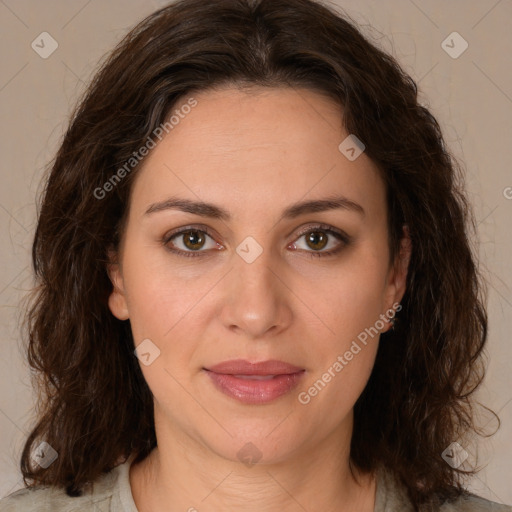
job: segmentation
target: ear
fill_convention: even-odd
[[[409,228],[405,223],[403,226],[403,235],[400,242],[400,250],[394,261],[390,270],[386,287],[387,291],[386,298],[386,311],[393,309],[393,305],[399,304],[405,294],[408,269],[412,250],[412,245]]]
[[[112,283],[113,289],[109,296],[108,302],[109,308],[114,316],[120,320],[125,320],[129,318],[129,314],[124,287],[124,281],[120,264],[118,260],[118,253],[112,248],[108,250],[108,256],[109,262],[107,265],[107,272]]]

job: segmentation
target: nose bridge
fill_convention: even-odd
[[[276,262],[270,247],[261,245],[252,237],[247,237],[244,241],[239,244],[236,249],[235,266],[233,274],[236,287],[236,294],[239,296],[243,295],[245,300],[256,302],[261,299],[274,300],[273,296],[276,292],[275,273]]]
[[[235,326],[244,331],[248,336],[255,337],[262,335],[271,328],[277,329],[284,328],[290,318],[291,314],[284,286],[278,276],[280,266],[273,256],[274,251],[261,245],[252,237],[247,237],[237,246],[234,258],[234,267],[230,275],[229,295],[223,307],[222,319],[226,327],[233,329]]]

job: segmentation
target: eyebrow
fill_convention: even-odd
[[[337,195],[321,199],[300,202],[294,203],[285,209],[282,214],[280,220],[289,219],[293,219],[304,214],[326,211],[335,209],[339,209],[356,212],[364,217],[366,212],[361,205],[343,196]],[[172,197],[163,201],[151,204],[144,214],[147,215],[157,212],[168,210],[179,210],[184,212],[206,217],[227,221],[231,219],[230,213],[225,209],[217,205],[210,203],[175,197]]]

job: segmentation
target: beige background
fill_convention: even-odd
[[[478,448],[479,461],[485,468],[470,482],[470,490],[495,501],[512,504],[512,407],[511,336],[512,321],[511,268],[512,236],[510,227],[512,211],[512,145],[510,140],[512,111],[512,0],[494,0],[339,0],[335,3],[342,7],[387,50],[392,52],[419,83],[422,102],[428,104],[440,121],[450,148],[466,162],[468,191],[475,207],[481,244],[482,265],[490,284],[489,310],[490,330],[487,350],[489,363],[487,378],[479,395],[484,404],[500,413],[502,428],[490,440],[463,447],[474,457]],[[106,2],[95,0],[0,0],[0,108],[1,114],[0,267],[0,498],[22,486],[18,465],[22,443],[29,427],[34,397],[30,387],[29,373],[19,346],[19,301],[31,284],[29,251],[35,223],[35,197],[44,167],[52,156],[66,125],[70,111],[101,56],[114,46],[132,25],[165,3],[151,0],[117,0]],[[31,43],[45,30],[58,42],[58,49],[44,60],[31,47]],[[447,54],[440,44],[455,30],[469,43],[467,50],[456,59]],[[461,48],[460,41],[447,39],[454,51]]]

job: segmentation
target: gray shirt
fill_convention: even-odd
[[[63,489],[39,486],[32,488],[21,489],[0,500],[0,512],[138,512],[132,496],[129,479],[129,469],[133,459],[131,456],[126,462],[117,466],[109,473],[105,473],[92,485],[84,489],[83,495],[79,497],[68,497]],[[396,482],[391,473],[384,469],[377,471],[377,479],[376,500],[374,512],[413,512],[414,508],[407,497],[405,488]],[[461,497],[451,504],[446,503],[441,506],[440,511],[445,512],[475,512],[479,511],[512,512],[512,507],[492,502],[471,494],[469,498]],[[190,510],[194,510],[193,503]]]

